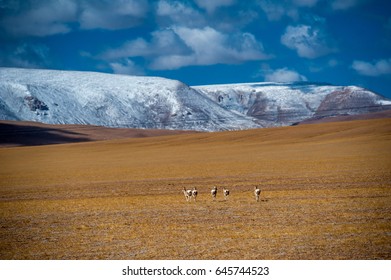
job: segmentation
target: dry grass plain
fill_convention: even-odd
[[[43,146],[0,148],[0,259],[391,259],[391,119],[380,119],[231,132],[209,133]],[[181,189],[195,187],[200,191],[197,202],[186,202]],[[252,193],[255,184],[262,187],[261,201],[256,203]],[[220,188],[216,201],[212,201],[209,193],[213,184]],[[228,201],[224,201],[221,191],[222,186],[230,188],[231,194]]]

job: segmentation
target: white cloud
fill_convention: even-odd
[[[389,74],[391,74],[391,58],[389,59],[385,59],[379,60],[373,63],[362,61],[357,60],[353,62],[352,67],[355,70],[360,74],[366,76],[379,76]]]
[[[228,35],[220,32],[210,27],[206,27],[201,29],[195,28],[177,27],[173,29],[178,36],[191,51],[190,54],[181,55],[175,54],[167,55],[163,55],[155,60],[151,65],[153,69],[176,69],[184,66],[195,65],[231,64],[238,63],[245,61],[260,60],[266,59],[269,57],[264,53],[262,44],[258,42],[252,34],[246,33]]]
[[[259,5],[266,15],[269,21],[277,21],[281,19],[286,15],[292,18],[296,19],[298,15],[297,10],[293,8],[290,4],[286,3],[284,3],[268,0],[263,0],[259,2]]]
[[[178,69],[187,66],[193,65],[197,65],[196,57],[193,55],[180,55],[172,54],[170,55],[165,55],[156,57],[153,61],[150,66],[151,69],[158,70],[169,70]]]
[[[13,13],[5,17],[1,20],[1,24],[7,32],[17,36],[36,36],[41,37],[50,35],[67,33],[71,31],[69,24],[77,20],[77,5],[74,1],[59,0],[55,2],[53,1],[48,2],[40,1],[32,1],[29,4],[30,9],[26,10],[13,10]]]
[[[323,0],[283,0],[279,1],[269,0],[258,0],[261,7],[267,15],[270,20],[279,20],[282,16],[286,15],[292,17],[292,15],[298,15],[301,8],[313,8]],[[356,6],[365,1],[366,0],[332,0],[327,3],[332,9],[337,10],[344,10],[349,9]]]
[[[212,13],[217,9],[221,7],[231,6],[231,5],[235,4],[236,0],[195,0],[196,4],[201,8],[205,9],[207,12],[211,14]]]
[[[240,63],[244,61],[262,60],[270,57],[264,53],[262,44],[250,33],[225,34],[210,27],[200,28],[193,28],[178,26],[171,29],[166,29],[153,32],[150,41],[140,38],[128,42],[118,48],[107,51],[99,56],[101,58],[109,62],[131,57],[143,57],[150,62],[149,67],[155,70],[177,69],[185,66],[196,65],[231,64]]]
[[[335,52],[335,48],[330,47],[330,40],[325,34],[322,30],[316,27],[312,27],[307,25],[300,25],[296,26],[288,26],[285,31],[285,32],[281,37],[281,43],[288,47],[288,48],[296,50],[297,54],[301,57],[307,58],[311,59],[326,55],[330,53]]]
[[[288,68],[280,68],[282,69],[270,70],[269,69],[269,73],[265,74],[264,77],[266,82],[278,82],[285,83],[303,81],[307,81],[306,77],[293,70],[289,70]]]
[[[119,58],[130,57],[145,56],[149,55],[152,51],[150,44],[144,39],[142,38],[137,38],[137,39],[130,41],[124,43],[121,47],[108,50],[101,54],[100,57],[106,60],[118,59]]]
[[[282,1],[264,0],[259,0],[259,4],[261,8],[266,15],[269,21],[278,21],[282,19],[282,18],[286,16],[296,21],[300,18],[301,13],[305,12],[305,15],[308,15],[308,8],[314,7],[318,4],[319,0],[286,0]]]
[[[109,61],[112,60],[131,57],[154,57],[159,56],[163,54],[184,54],[188,52],[188,48],[178,36],[172,29],[165,29],[152,32],[150,41],[147,41],[143,38],[138,38],[134,40],[126,42],[118,48],[108,50],[99,56],[99,57]]]
[[[183,3],[176,1],[171,2],[166,0],[160,0],[157,5],[156,11],[156,15],[161,18],[169,19],[168,25],[176,24],[174,25],[196,26],[200,26],[206,23],[206,21],[201,13],[189,6],[187,6]]]
[[[14,4],[5,5],[0,12],[6,11],[5,15],[0,21],[0,25],[5,29],[7,33],[17,36],[34,36],[41,37],[69,33],[79,24],[80,29],[95,29],[99,28],[103,29],[114,30],[133,27],[140,24],[147,14],[149,5],[147,0],[102,0],[90,1],[84,0],[80,1],[76,0],[27,0],[22,4],[17,1],[13,2]]]
[[[99,1],[85,1],[82,5],[82,10],[79,21],[80,21],[80,29],[95,29],[99,28],[103,29],[114,30],[123,29],[133,27],[141,23],[146,16],[148,11],[148,2],[145,0],[101,0]]]
[[[144,71],[131,60],[130,59],[126,59],[123,61],[119,62],[115,62],[109,63],[109,64],[111,68],[115,74],[137,75],[144,75]]]

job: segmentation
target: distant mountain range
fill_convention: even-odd
[[[146,128],[207,131],[236,130],[263,127],[286,126],[310,120],[346,115],[355,115],[391,109],[391,100],[365,89],[355,86],[337,86],[325,84],[309,83],[260,83],[215,85],[190,87],[179,81],[155,77],[130,76],[89,72],[5,68],[0,68],[0,120],[10,120],[33,121],[51,124],[87,124],[111,127]]]

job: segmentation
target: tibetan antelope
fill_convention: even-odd
[[[211,194],[214,201],[216,198],[217,192],[217,188],[215,185],[211,191]]]
[[[183,192],[186,199],[186,201],[190,201],[191,200],[192,192],[191,190],[186,190],[185,186],[183,189]]]
[[[227,188],[226,190],[223,186],[223,189],[224,199],[227,200],[230,193],[230,192]]]
[[[198,192],[195,186],[192,191],[192,196],[194,200],[195,202],[198,194]]]
[[[257,202],[259,202],[260,195],[261,193],[261,189],[256,186],[255,186],[254,190],[254,194]]]

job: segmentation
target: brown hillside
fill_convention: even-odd
[[[35,122],[11,121],[0,121],[0,147],[27,146],[73,143],[128,138],[135,138],[152,137],[168,135],[186,134],[195,133],[195,131],[159,130],[160,129],[145,129],[117,128],[113,128],[89,125],[71,125],[67,124],[61,125],[54,125]]]
[[[7,259],[391,259],[391,119],[319,124],[234,132],[204,133],[136,139],[127,139],[60,145],[7,148],[0,149],[0,258]],[[197,187],[199,194],[196,202],[186,202],[182,191],[183,187],[190,188]],[[255,185],[262,187],[261,201],[256,203],[252,193]],[[216,184],[219,189],[216,202],[211,200],[210,190]],[[224,201],[221,191],[224,186],[232,191],[228,201]]]

